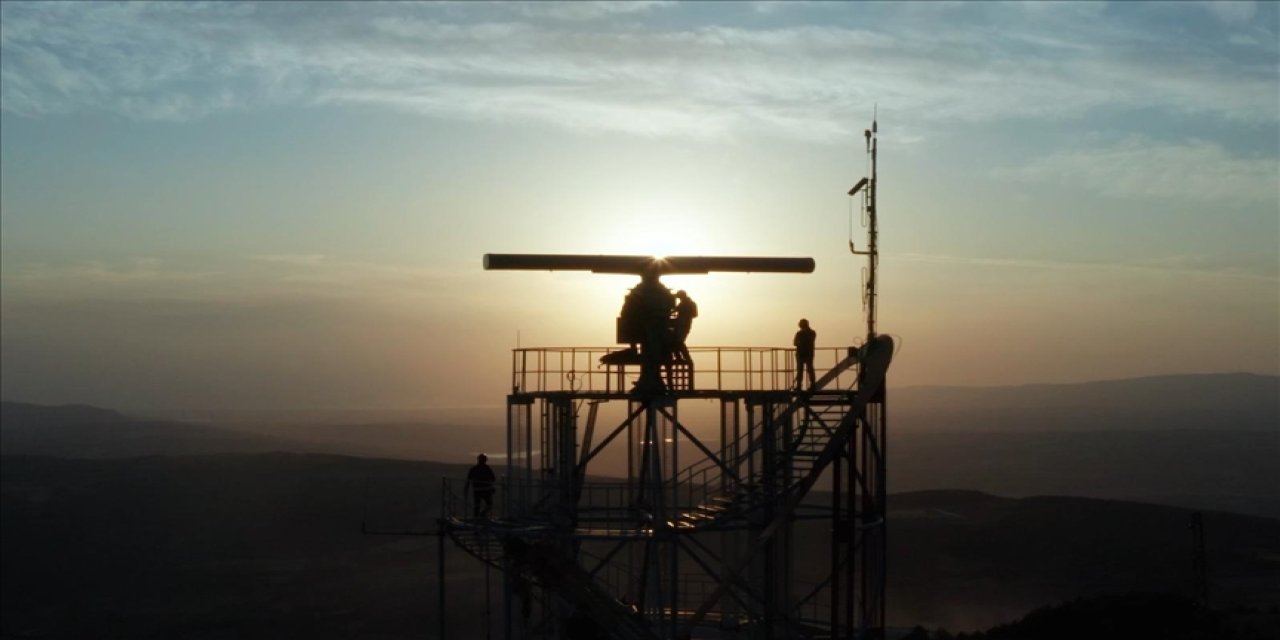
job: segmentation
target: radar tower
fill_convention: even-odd
[[[690,346],[682,351],[666,348],[649,312],[624,305],[617,327],[617,346],[518,347],[512,352],[511,392],[507,397],[507,451],[491,512],[481,513],[460,479],[444,478],[439,531],[468,554],[501,572],[504,595],[500,628],[505,638],[622,638],[626,639],[731,638],[882,639],[884,634],[886,458],[886,375],[894,350],[893,339],[876,331],[876,124],[865,133],[871,171],[847,195],[862,193],[869,236],[868,250],[849,249],[870,259],[862,290],[869,332],[863,344],[818,348],[814,363],[822,373],[810,388],[797,388],[795,350],[787,347]],[[490,270],[568,270],[641,276],[632,294],[649,306],[672,295],[659,281],[661,275],[724,272],[810,273],[816,266],[811,258],[692,256],[657,258],[643,256],[487,254],[483,265]]]

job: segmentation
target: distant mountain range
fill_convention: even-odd
[[[990,387],[955,387],[927,386],[890,388],[890,403],[895,429],[930,431],[1131,430],[1162,429],[1214,429],[1280,431],[1280,377],[1245,373],[1229,374],[1172,375],[1070,384],[1042,384]]]
[[[67,425],[119,423],[129,419],[117,411],[81,404],[50,406],[6,401],[0,403],[0,428],[55,428]]]
[[[1077,384],[1000,387],[910,387],[889,389],[889,481],[892,490],[969,489],[1013,497],[1051,494],[1128,500],[1280,517],[1280,377],[1253,374],[1163,376]],[[241,419],[225,424],[146,419],[79,404],[53,408],[6,401],[0,405],[0,453],[78,458],[109,458],[154,455],[285,452],[330,454],[461,463],[470,462],[476,453],[505,451],[505,425],[417,420],[339,424],[318,415],[295,421]]]
[[[1010,496],[1065,495],[1131,500],[1280,517],[1280,376],[1229,374],[1160,376],[1073,384],[1045,384],[999,387],[909,387],[889,390],[890,486],[895,490],[966,488]]]
[[[402,422],[339,424],[328,420],[293,422],[239,420],[228,425],[126,416],[117,411],[82,405],[48,406],[8,401],[0,403],[0,452],[9,455],[42,455],[72,458],[111,458],[153,455],[189,455],[223,453],[259,453],[276,452],[321,453],[388,458],[463,462],[472,460],[477,452],[505,451],[505,425],[469,426],[423,422]]]
[[[15,402],[2,402],[0,406],[0,451],[6,455],[23,454],[78,458],[98,458],[236,452],[263,452],[304,449],[301,443],[282,438],[193,423],[153,420],[126,416],[116,411],[83,405],[45,406]]]

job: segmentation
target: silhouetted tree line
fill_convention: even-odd
[[[1020,620],[996,626],[986,631],[953,634],[944,629],[930,631],[920,626],[915,627],[903,640],[1078,640],[1085,637],[1094,640],[1143,640],[1153,638],[1164,640],[1262,640],[1269,637],[1268,631],[1255,629],[1247,625],[1232,625],[1225,614],[1198,605],[1189,598],[1173,594],[1127,594],[1127,595],[1078,598],[1070,602],[1036,609]]]

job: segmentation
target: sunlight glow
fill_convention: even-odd
[[[597,227],[594,231],[594,245],[603,254],[648,255],[659,257],[687,255],[716,255],[725,254],[729,246],[723,237],[717,237],[711,234],[705,223],[707,216],[680,202],[651,200],[634,205],[622,213],[622,217],[628,224]]]

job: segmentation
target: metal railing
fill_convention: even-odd
[[[469,520],[476,518],[476,500],[474,492],[466,490],[466,480],[459,478],[452,478],[444,477],[442,481],[441,508],[441,516],[446,519]],[[505,518],[506,514],[503,497],[503,484],[500,480],[495,487],[497,491],[493,497],[492,505],[484,517],[494,520]]]
[[[492,508],[484,517],[494,521],[502,521],[515,526],[531,526],[546,525],[569,526],[588,534],[594,532],[602,536],[631,534],[652,531],[658,519],[654,506],[637,499],[639,491],[637,484],[621,481],[591,481],[581,483],[575,495],[571,489],[557,479],[539,480],[524,480],[504,476],[499,478]],[[444,518],[465,521],[478,520],[474,492],[464,491],[465,481],[457,478],[444,478],[442,482],[442,513]]]
[[[640,376],[639,363],[602,364],[600,358],[620,349],[607,347],[542,347],[514,349],[512,357],[512,393],[579,392],[619,393],[627,391]],[[689,347],[695,378],[695,390],[730,391],[783,391],[793,388],[796,376],[795,355],[794,349],[777,347]],[[820,372],[831,369],[849,354],[848,347],[826,347],[815,350],[814,368]],[[857,372],[843,373],[850,381],[838,380],[832,384],[848,389]]]

